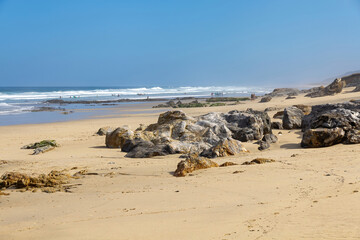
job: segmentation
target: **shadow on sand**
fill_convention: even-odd
[[[284,144],[280,146],[280,148],[289,149],[302,149],[301,145],[299,144],[301,143],[287,143],[289,144]]]

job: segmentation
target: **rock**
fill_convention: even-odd
[[[56,147],[60,147],[59,146],[55,140],[42,140],[44,141],[37,142],[23,146],[22,149],[34,149],[33,155],[38,155],[36,154],[44,153],[48,151],[52,150]]]
[[[100,136],[103,136],[107,134],[107,132],[110,132],[114,130],[115,129],[113,129],[108,126],[104,127],[103,127],[98,130],[96,134]]]
[[[49,188],[53,188],[53,192],[65,190],[62,185],[68,182],[71,176],[62,172],[52,170],[49,174],[45,175],[46,174],[41,174],[36,177],[31,177],[25,174],[17,172],[9,172],[2,175],[0,182],[0,188],[9,188],[13,187],[21,189],[26,188],[26,189],[41,188],[45,190]]]
[[[232,137],[237,140],[244,142],[254,140],[258,140],[262,138],[264,134],[272,133],[271,126],[271,122],[270,118],[266,112],[255,111],[251,109],[242,112],[234,110],[235,111],[231,111],[224,116],[226,121],[227,121],[227,125],[228,129],[232,132]]]
[[[338,93],[342,92],[342,90],[345,86],[346,84],[347,83],[340,78],[336,78],[332,83],[325,87],[321,87],[316,91],[311,92],[305,95],[307,97],[312,97],[312,98],[316,97],[320,97],[338,94]]]
[[[0,165],[7,164],[9,163],[5,160],[0,160]]]
[[[267,149],[270,148],[270,143],[265,141],[261,141],[263,140],[259,141],[259,145],[258,150],[262,151]]]
[[[360,73],[356,73],[346,76],[342,77],[342,80],[346,82],[346,86],[349,87],[355,87],[360,86]]]
[[[222,164],[218,167],[224,167],[237,165],[239,165],[233,162],[226,162]]]
[[[308,105],[300,104],[296,105],[292,105],[295,107],[301,110],[304,114],[305,115],[307,115],[311,113],[312,109],[312,107]]]
[[[218,164],[208,159],[200,157],[195,154],[190,156],[187,159],[183,160],[178,163],[177,168],[174,174],[174,176],[179,177],[183,177],[192,172],[196,170],[209,168],[214,167],[218,167]]]
[[[280,109],[276,107],[267,107],[267,109],[266,107],[264,111],[266,112],[271,111],[275,111]]]
[[[243,163],[242,165],[248,165],[261,164],[275,162],[275,160],[266,158],[257,158],[249,162],[248,161]]]
[[[344,135],[345,137],[345,132],[343,129],[336,127],[337,128],[329,129],[325,128],[309,129],[304,132],[301,144],[302,147],[311,148],[326,147],[337,144],[343,141]]]
[[[264,96],[266,97],[262,97],[260,101],[261,103],[268,102],[272,100],[272,97],[268,96]]]
[[[122,148],[122,147],[126,140],[133,139],[134,137],[134,132],[129,129],[125,127],[120,127],[111,132],[107,132],[105,141],[106,147],[111,148]]]
[[[286,95],[294,96],[298,95],[300,92],[301,91],[295,88],[277,88],[273,90],[274,91],[268,94],[265,95],[268,96],[275,97],[282,96],[288,96]]]
[[[272,134],[265,134],[263,138],[262,137],[262,141],[263,141],[271,143],[276,143],[278,140],[277,136],[271,133]]]
[[[175,123],[173,130],[172,128],[172,132],[171,137],[174,139],[178,139],[185,133],[186,129],[186,125],[187,125],[186,121],[181,121],[176,124]]]
[[[166,124],[170,124],[174,122],[174,121],[181,120],[190,120],[194,121],[194,119],[190,117],[189,117],[182,111],[168,111],[164,113],[159,115],[158,121],[157,124],[159,125]]]
[[[209,149],[203,151],[200,155],[204,157],[212,158],[217,157],[222,157],[234,155],[243,152],[249,152],[245,148],[241,143],[241,142],[234,139],[230,139],[228,138],[226,139],[222,139],[214,146]]]
[[[284,99],[290,100],[288,99],[296,99],[296,97],[292,96],[288,96]]]
[[[301,124],[304,114],[299,108],[293,107],[287,107],[289,108],[285,108],[284,112],[283,121],[283,128],[286,129],[296,129],[301,128]]]
[[[350,144],[356,144],[360,143],[360,130],[356,129],[353,129],[349,130],[346,134],[346,138],[345,143]]]
[[[270,144],[272,143],[276,143],[278,139],[274,134],[266,134],[262,139],[262,140],[258,142],[259,144],[258,150],[262,151],[263,150],[270,148]]]
[[[168,145],[156,145],[151,142],[145,141],[140,141],[137,145],[130,150],[125,156],[125,157],[134,158],[149,158],[157,156],[165,156],[169,154],[175,154],[176,152]]]
[[[282,123],[280,122],[272,122],[271,126],[273,130],[274,129],[283,129]]]
[[[284,111],[279,111],[273,115],[273,118],[278,119],[283,119]]]
[[[359,85],[352,91],[355,92],[360,92],[360,85]]]

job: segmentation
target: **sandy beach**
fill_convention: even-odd
[[[173,173],[180,159],[178,154],[169,156],[140,159],[126,158],[121,150],[105,148],[105,137],[94,135],[100,127],[109,126],[115,127],[127,125],[134,130],[141,124],[156,123],[159,113],[148,113],[104,116],[92,119],[44,124],[6,126],[0,127],[0,160],[4,160],[0,166],[0,174],[13,171],[36,175],[54,170],[66,170],[70,175],[82,169],[95,174],[71,180],[74,185],[69,192],[50,193],[13,190],[2,190],[10,195],[0,195],[0,239],[275,239],[360,239],[360,208],[359,204],[360,178],[360,146],[339,144],[331,147],[306,149],[300,147],[301,130],[272,130],[279,140],[269,150],[259,151],[256,144],[249,142],[243,143],[250,153],[243,153],[233,156],[214,159],[219,164],[230,161],[240,164],[258,157],[272,158],[276,162],[258,165],[238,165],[221,168],[213,168],[196,171],[185,177],[174,177]],[[301,95],[285,101],[285,97],[275,97],[269,102],[249,101],[233,106],[180,109],[190,116],[196,116],[210,112],[225,112],[250,108],[262,110],[268,107],[282,108],[296,104],[317,104],[343,102],[358,98],[359,93],[350,93],[351,88],[347,88],[340,95],[315,98],[308,98]],[[31,155],[31,150],[20,149],[23,145],[45,139],[55,139],[61,146],[55,150],[39,155]],[[271,111],[268,116],[273,116],[276,111]]]

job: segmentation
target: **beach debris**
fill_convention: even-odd
[[[272,97],[270,96],[264,96],[266,97],[262,97],[260,101],[260,103],[268,102],[272,100]]]
[[[238,165],[237,163],[231,162],[225,162],[218,167],[224,167]]]
[[[28,190],[32,190],[38,188],[45,192],[49,192],[64,191],[69,187],[63,185],[68,183],[70,178],[73,178],[68,174],[61,171],[57,171],[53,170],[48,174],[41,174],[36,177],[32,177],[26,174],[21,173],[17,172],[9,172],[2,175],[0,181],[0,188],[12,188]]]
[[[267,158],[257,158],[255,159],[251,160],[253,161],[247,161],[241,164],[244,165],[248,165],[261,164],[275,162],[275,160]]]
[[[178,163],[176,171],[174,172],[174,176],[179,177],[183,177],[192,172],[196,170],[209,168],[214,167],[219,167],[219,165],[211,160],[206,158],[200,157],[196,154],[193,154],[184,160],[183,160]]]
[[[283,122],[283,128],[286,129],[297,129],[301,128],[301,124],[304,114],[302,110],[296,107],[291,106],[293,107],[288,107],[284,109]]]
[[[346,85],[346,81],[345,81],[340,78],[336,78],[332,83],[325,87],[321,86],[322,87],[314,88],[313,90],[309,90],[312,91],[304,96],[309,97],[313,98],[318,97],[329,96],[337,94],[342,92],[343,89]]]
[[[241,170],[237,170],[232,173],[234,174],[243,173],[245,171]]]
[[[107,134],[107,132],[112,132],[114,129],[108,126],[104,127],[99,128],[99,129],[96,134],[100,136],[103,136]]]
[[[302,127],[304,132],[301,145],[304,147],[326,147],[340,143],[353,144],[360,143],[360,103],[352,102],[348,102],[344,103],[317,105],[312,107],[312,112],[304,117],[302,123]]]
[[[59,146],[55,140],[43,140],[39,142],[37,142],[23,146],[21,149],[34,149],[33,155],[38,155],[36,154],[44,153],[48,151],[52,150],[56,147],[60,147]]]

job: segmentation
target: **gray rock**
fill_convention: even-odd
[[[289,107],[284,109],[283,122],[283,128],[286,129],[296,129],[301,128],[301,124],[304,113],[299,109],[295,107]]]

